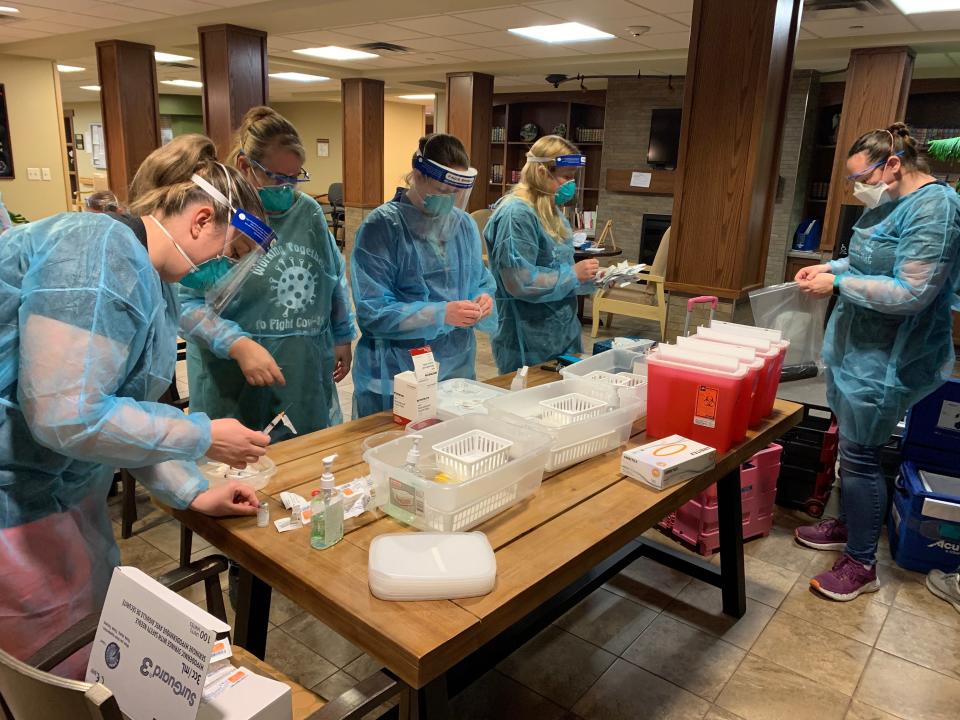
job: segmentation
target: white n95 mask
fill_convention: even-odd
[[[856,182],[854,187],[853,196],[868,209],[873,209],[884,203],[892,200],[888,188],[887,184],[882,182],[875,185],[868,184],[861,182]]]

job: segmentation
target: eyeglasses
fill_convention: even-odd
[[[253,165],[262,172],[270,179],[274,181],[278,184],[295,184],[307,182],[312,178],[306,169],[302,168],[297,176],[291,176],[271,171],[255,160],[241,151],[239,154],[247,159]]]
[[[900,151],[872,165],[860,172],[846,177],[847,181],[856,182],[870,175],[878,168],[885,165],[893,157],[902,157],[904,151]]]

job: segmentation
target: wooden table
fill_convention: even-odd
[[[644,554],[721,588],[724,612],[740,618],[745,612],[739,465],[800,421],[802,407],[778,400],[773,417],[719,460],[715,469],[659,493],[619,473],[620,451],[596,457],[545,479],[533,498],[479,525],[496,551],[498,573],[495,589],[486,596],[460,600],[407,603],[379,601],[370,594],[366,581],[369,543],[381,533],[413,531],[378,511],[348,521],[344,541],[324,552],[310,549],[308,529],[278,534],[274,528],[256,528],[255,518],[214,519],[189,511],[170,511],[185,525],[242,565],[235,642],[261,658],[265,650],[271,585],[379,661],[408,686],[401,709],[406,717],[446,718],[448,699],[636,558]],[[388,414],[380,414],[277,444],[268,452],[279,468],[261,495],[271,504],[271,521],[286,516],[278,495],[288,489],[308,498],[322,474],[321,457],[337,452],[336,475],[340,484],[368,473],[361,457],[361,441],[369,435],[396,428]],[[722,563],[720,568],[639,537],[643,532],[715,482],[718,486]],[[531,367],[529,386],[559,380],[559,375]],[[512,376],[505,376],[489,382],[506,388]],[[631,448],[645,441],[642,432],[630,439]]]

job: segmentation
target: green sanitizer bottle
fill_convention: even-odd
[[[344,513],[342,496],[336,489],[332,466],[337,456],[333,455],[323,459],[324,471],[321,480],[321,487],[319,492],[315,492],[311,500],[311,534],[310,538],[311,546],[315,549],[325,549],[333,546],[343,538],[343,529]]]

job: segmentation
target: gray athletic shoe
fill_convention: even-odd
[[[960,613],[960,573],[947,574],[939,570],[934,569],[927,575],[926,584],[931,593],[940,598],[948,602]]]

